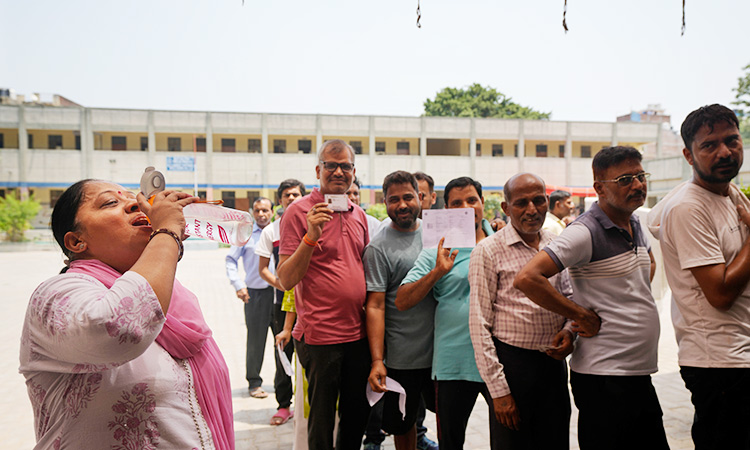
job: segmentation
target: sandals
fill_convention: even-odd
[[[254,398],[258,398],[261,399],[266,398],[268,397],[268,393],[264,391],[261,387],[258,387],[250,389],[249,395]]]
[[[276,426],[281,425],[289,421],[294,415],[293,411],[288,408],[279,408],[274,416],[273,415],[270,421],[270,425]]]

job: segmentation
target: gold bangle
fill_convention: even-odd
[[[177,234],[172,231],[165,228],[162,228],[157,230],[153,230],[149,238],[149,242],[158,234],[162,233],[170,235],[174,239],[177,244],[179,249],[178,254],[178,263],[182,259],[184,252],[184,248],[183,244],[181,240],[177,235]]]

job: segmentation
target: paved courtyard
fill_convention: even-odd
[[[224,259],[227,249],[201,249],[201,245],[189,245],[178,268],[178,277],[183,284],[197,294],[203,311],[229,366],[232,386],[237,449],[292,449],[292,422],[274,428],[267,423],[277,407],[273,395],[263,400],[250,398],[244,378],[245,330],[242,304],[236,297],[224,274]],[[42,281],[58,273],[63,264],[62,254],[51,246],[32,245],[24,251],[12,252],[0,252],[0,291],[5,299],[0,305],[0,338],[4,344],[0,349],[0,425],[0,440],[4,449],[28,449],[34,446],[33,417],[23,378],[18,372],[18,345],[27,302],[33,289]],[[669,305],[659,301],[662,327],[659,360],[660,371],[653,378],[664,412],[664,422],[672,450],[693,448],[690,433],[693,411],[689,396],[679,375],[676,359],[676,346],[669,316]],[[470,420],[465,449],[488,449],[488,410],[481,396]],[[272,393],[274,367],[272,346],[268,345],[263,369],[264,389]],[[431,437],[436,440],[434,414],[428,412],[426,423]],[[577,449],[576,430],[576,411],[571,421],[571,449]],[[393,449],[392,438],[386,441],[386,448]]]

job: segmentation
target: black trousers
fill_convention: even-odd
[[[272,313],[274,297],[274,287],[269,287],[262,289],[247,289],[249,296],[249,302],[244,304],[245,319],[247,331],[246,354],[246,377],[250,390],[261,386],[263,381],[260,375],[262,367],[265,347],[269,329],[272,323]]]
[[[567,383],[567,364],[538,351],[519,348],[493,338],[499,360],[503,367],[506,378],[520,415],[521,422],[519,431],[512,430],[500,424],[499,439],[504,450],[534,450],[538,449],[555,450],[569,450],[569,430],[571,409]],[[494,414],[491,406],[489,414]]]
[[[274,381],[275,396],[278,404],[278,408],[290,408],[291,402],[293,395],[292,378],[285,373],[278,351],[274,348],[274,354],[276,366]],[[274,336],[283,330],[286,313],[281,310],[281,303],[273,305],[273,312],[272,331]],[[284,348],[284,352],[291,361],[293,356],[294,346],[291,339]]]
[[[441,450],[458,450],[463,449],[467,425],[478,395],[481,394],[485,399],[491,411],[493,410],[491,397],[485,383],[460,380],[435,380],[435,396],[439,446]],[[490,449],[495,450],[501,450],[498,437],[500,429],[500,424],[491,412],[489,418],[490,438]]]
[[[582,374],[571,371],[571,385],[576,406],[579,410],[578,437],[580,450],[596,450],[669,449],[662,421],[662,411],[649,375],[639,376],[609,376]]]
[[[308,396],[310,407],[308,419],[308,445],[310,450],[332,450],[334,446],[333,434],[337,404],[338,402],[339,425],[335,448],[339,450],[356,450],[360,448],[370,410],[366,395],[366,388],[371,362],[369,348],[367,339],[342,344],[324,345],[308,345],[303,341],[295,340],[295,347],[301,364],[305,370],[308,381]]]
[[[692,435],[696,450],[731,449],[745,450],[750,449],[750,368],[701,368],[681,366],[681,375],[692,395],[691,400],[695,408],[694,422],[692,428]]]

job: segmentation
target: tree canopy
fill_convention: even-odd
[[[744,75],[738,79],[738,86],[732,89],[735,93],[735,100],[731,103],[736,106],[740,122],[740,130],[744,141],[750,140],[750,63],[743,68],[744,72]]]
[[[447,87],[437,93],[434,100],[430,99],[425,100],[424,105],[425,109],[424,116],[471,117],[535,119],[549,119],[551,112],[540,112],[513,102],[511,98],[506,96],[490,86],[484,87],[477,82],[465,88],[455,88]]]

